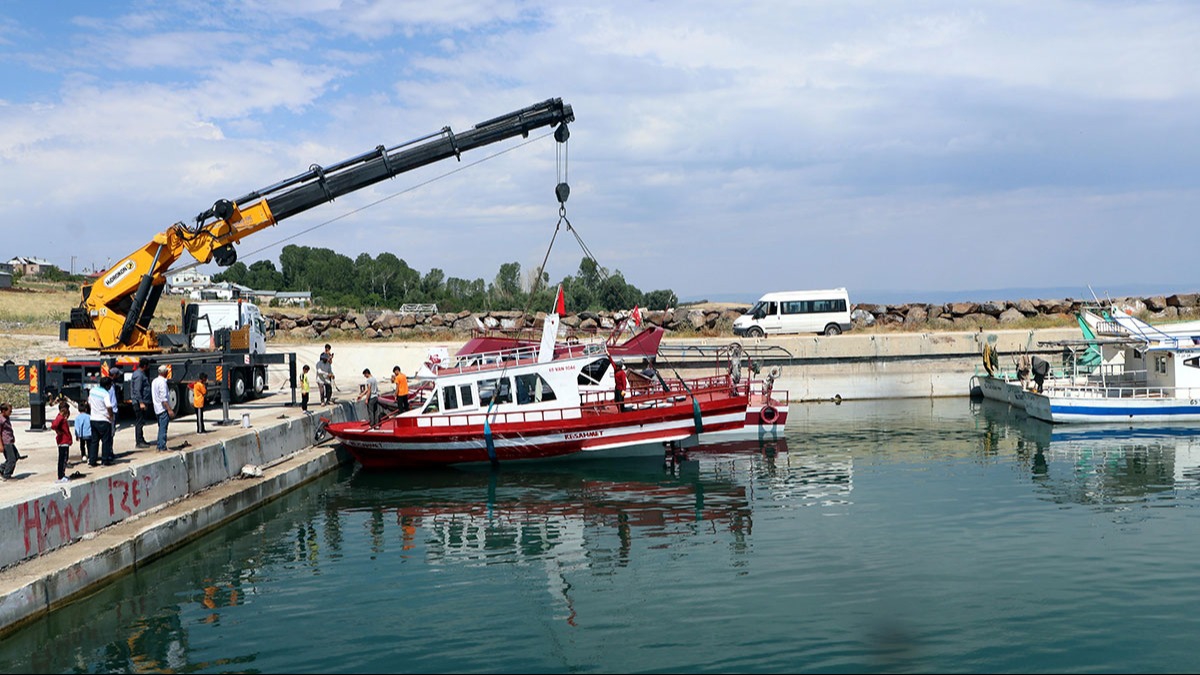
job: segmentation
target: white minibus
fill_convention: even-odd
[[[765,294],[748,312],[735,320],[733,326],[734,335],[753,337],[776,334],[809,332],[836,335],[851,329],[850,306],[847,290],[843,288],[821,290],[777,292]]]

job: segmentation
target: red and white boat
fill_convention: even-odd
[[[682,441],[700,433],[744,430],[751,386],[736,386],[728,375],[676,382],[665,391],[648,387],[629,391],[623,403],[616,403],[611,382],[612,359],[604,344],[556,344],[558,314],[546,318],[540,345],[465,354],[453,365],[439,365],[435,375],[410,396],[410,411],[387,416],[375,427],[358,421],[329,424],[326,429],[367,469],[554,459],[575,456],[622,456],[662,452],[661,444]]]

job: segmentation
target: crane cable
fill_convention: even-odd
[[[556,180],[555,195],[560,204],[559,217],[543,260],[537,271],[523,314],[528,314],[533,300],[540,288],[548,259],[560,229],[565,224],[567,231],[573,235],[587,259],[592,261],[603,280],[607,280],[608,274],[595,257],[567,217],[565,205],[570,193],[569,179],[569,132],[565,125],[561,125],[553,132],[558,143],[556,147]]]

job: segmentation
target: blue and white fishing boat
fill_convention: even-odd
[[[1099,348],[1103,361],[1089,372],[1073,372],[1069,376],[1047,380],[1041,392],[1025,391],[1023,398],[1024,410],[1032,417],[1055,423],[1121,423],[1200,422],[1200,324],[1153,326],[1124,312],[1110,311],[1103,315],[1085,311],[1082,316],[1095,333],[1094,337],[1082,341],[1056,343],[1067,349]]]

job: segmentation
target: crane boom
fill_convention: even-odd
[[[391,148],[383,146],[329,166],[312,165],[307,171],[233,200],[220,200],[196,216],[194,224],[175,223],[104,273],[95,283],[83,287],[80,306],[72,310],[70,323],[63,327],[70,345],[115,354],[159,353],[165,348],[149,325],[165,285],[167,270],[187,251],[200,263],[214,261],[221,266],[230,266],[238,259],[234,243],[282,220],[404,172],[453,157],[461,159],[461,153],[530,132],[541,127],[558,126],[557,141],[566,141],[566,124],[574,120],[572,107],[555,98],[480,123],[458,134],[448,128]]]

